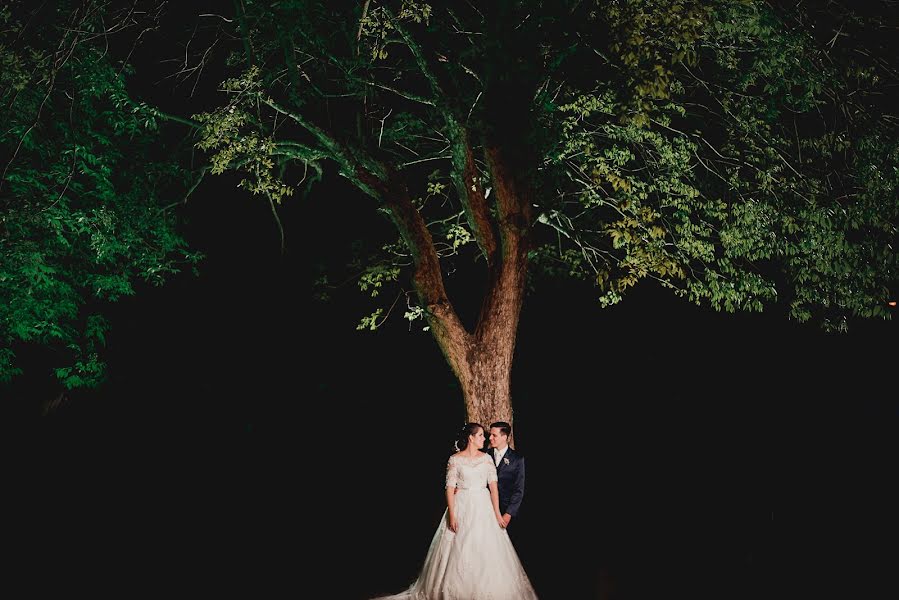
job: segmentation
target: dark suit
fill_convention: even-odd
[[[510,447],[508,447],[497,468],[499,505],[501,515],[507,513],[513,517],[517,517],[524,494],[525,484],[525,458]],[[490,448],[487,452],[495,462],[494,448]]]

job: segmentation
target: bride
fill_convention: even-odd
[[[407,590],[399,594],[380,597],[374,600],[538,600],[507,533],[499,510],[496,467],[488,454],[481,452],[485,439],[484,429],[479,423],[469,423],[464,426],[456,445],[459,451],[448,458],[446,480],[446,494],[447,508],[434,535],[418,578]]]

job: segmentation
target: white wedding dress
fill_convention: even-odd
[[[449,529],[446,510],[434,535],[418,578],[407,590],[399,594],[380,597],[374,600],[536,600],[537,597],[506,531],[497,523],[487,483],[497,480],[496,468],[490,456],[483,454],[474,458],[457,455],[450,456],[447,467],[446,488],[458,487],[453,504],[457,520],[457,533]]]

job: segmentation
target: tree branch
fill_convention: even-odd
[[[376,82],[354,77],[352,78],[364,84],[389,91],[398,95],[406,99],[430,106],[436,106],[435,101],[395,88]]]
[[[313,135],[323,148],[323,153],[333,160],[337,162],[341,170],[341,174],[349,179],[361,190],[368,195],[376,199],[383,200],[383,189],[387,181],[387,175],[383,166],[373,158],[364,155],[361,150],[350,148],[336,140],[323,130],[310,122],[297,112],[289,109],[270,98],[260,97],[261,101],[273,109],[293,120]]]
[[[446,113],[449,136],[452,146],[452,178],[456,188],[468,222],[477,243],[486,258],[488,266],[492,266],[497,259],[497,244],[483,187],[480,183],[476,166],[467,131],[450,113]]]
[[[436,77],[431,70],[421,48],[408,32],[400,25],[396,23],[396,29],[403,39],[405,43],[410,50],[417,65],[422,74],[427,80],[436,98],[445,97]]]
[[[451,340],[466,340],[470,337],[450,302],[446,291],[439,259],[432,236],[421,214],[413,203],[406,186],[394,172],[384,183],[362,169],[357,173],[358,178],[377,191],[387,212],[411,254],[414,270],[412,279],[421,302],[427,309],[428,320],[434,333],[442,347]]]
[[[203,125],[197,121],[172,114],[164,112],[154,107],[150,107],[152,114],[163,119],[183,124],[198,130],[202,129]]]
[[[499,229],[503,247],[504,262],[510,253],[514,254],[524,242],[531,225],[531,212],[530,199],[526,189],[518,183],[517,177],[508,167],[503,151],[497,145],[489,144],[485,149],[485,153],[491,173],[493,177],[498,213]]]
[[[493,178],[500,235],[502,244],[498,253],[500,262],[489,269],[487,290],[480,311],[474,336],[476,340],[490,345],[501,339],[510,340],[513,348],[524,292],[527,272],[529,231],[531,224],[531,200],[529,190],[518,183],[515,172],[510,168],[502,150],[496,145],[488,144],[485,149],[488,165]]]
[[[233,0],[234,8],[238,19],[239,29],[244,48],[246,62],[249,67],[255,64],[255,59],[249,36],[249,29],[246,18],[245,8],[243,4],[243,0]]]

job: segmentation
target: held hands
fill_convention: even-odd
[[[507,527],[511,520],[511,515],[507,513],[504,513],[501,518],[502,522],[502,527]]]
[[[505,528],[507,524],[508,521],[506,520],[504,516],[500,515],[499,513],[495,513],[496,518],[498,523],[501,528]]]

